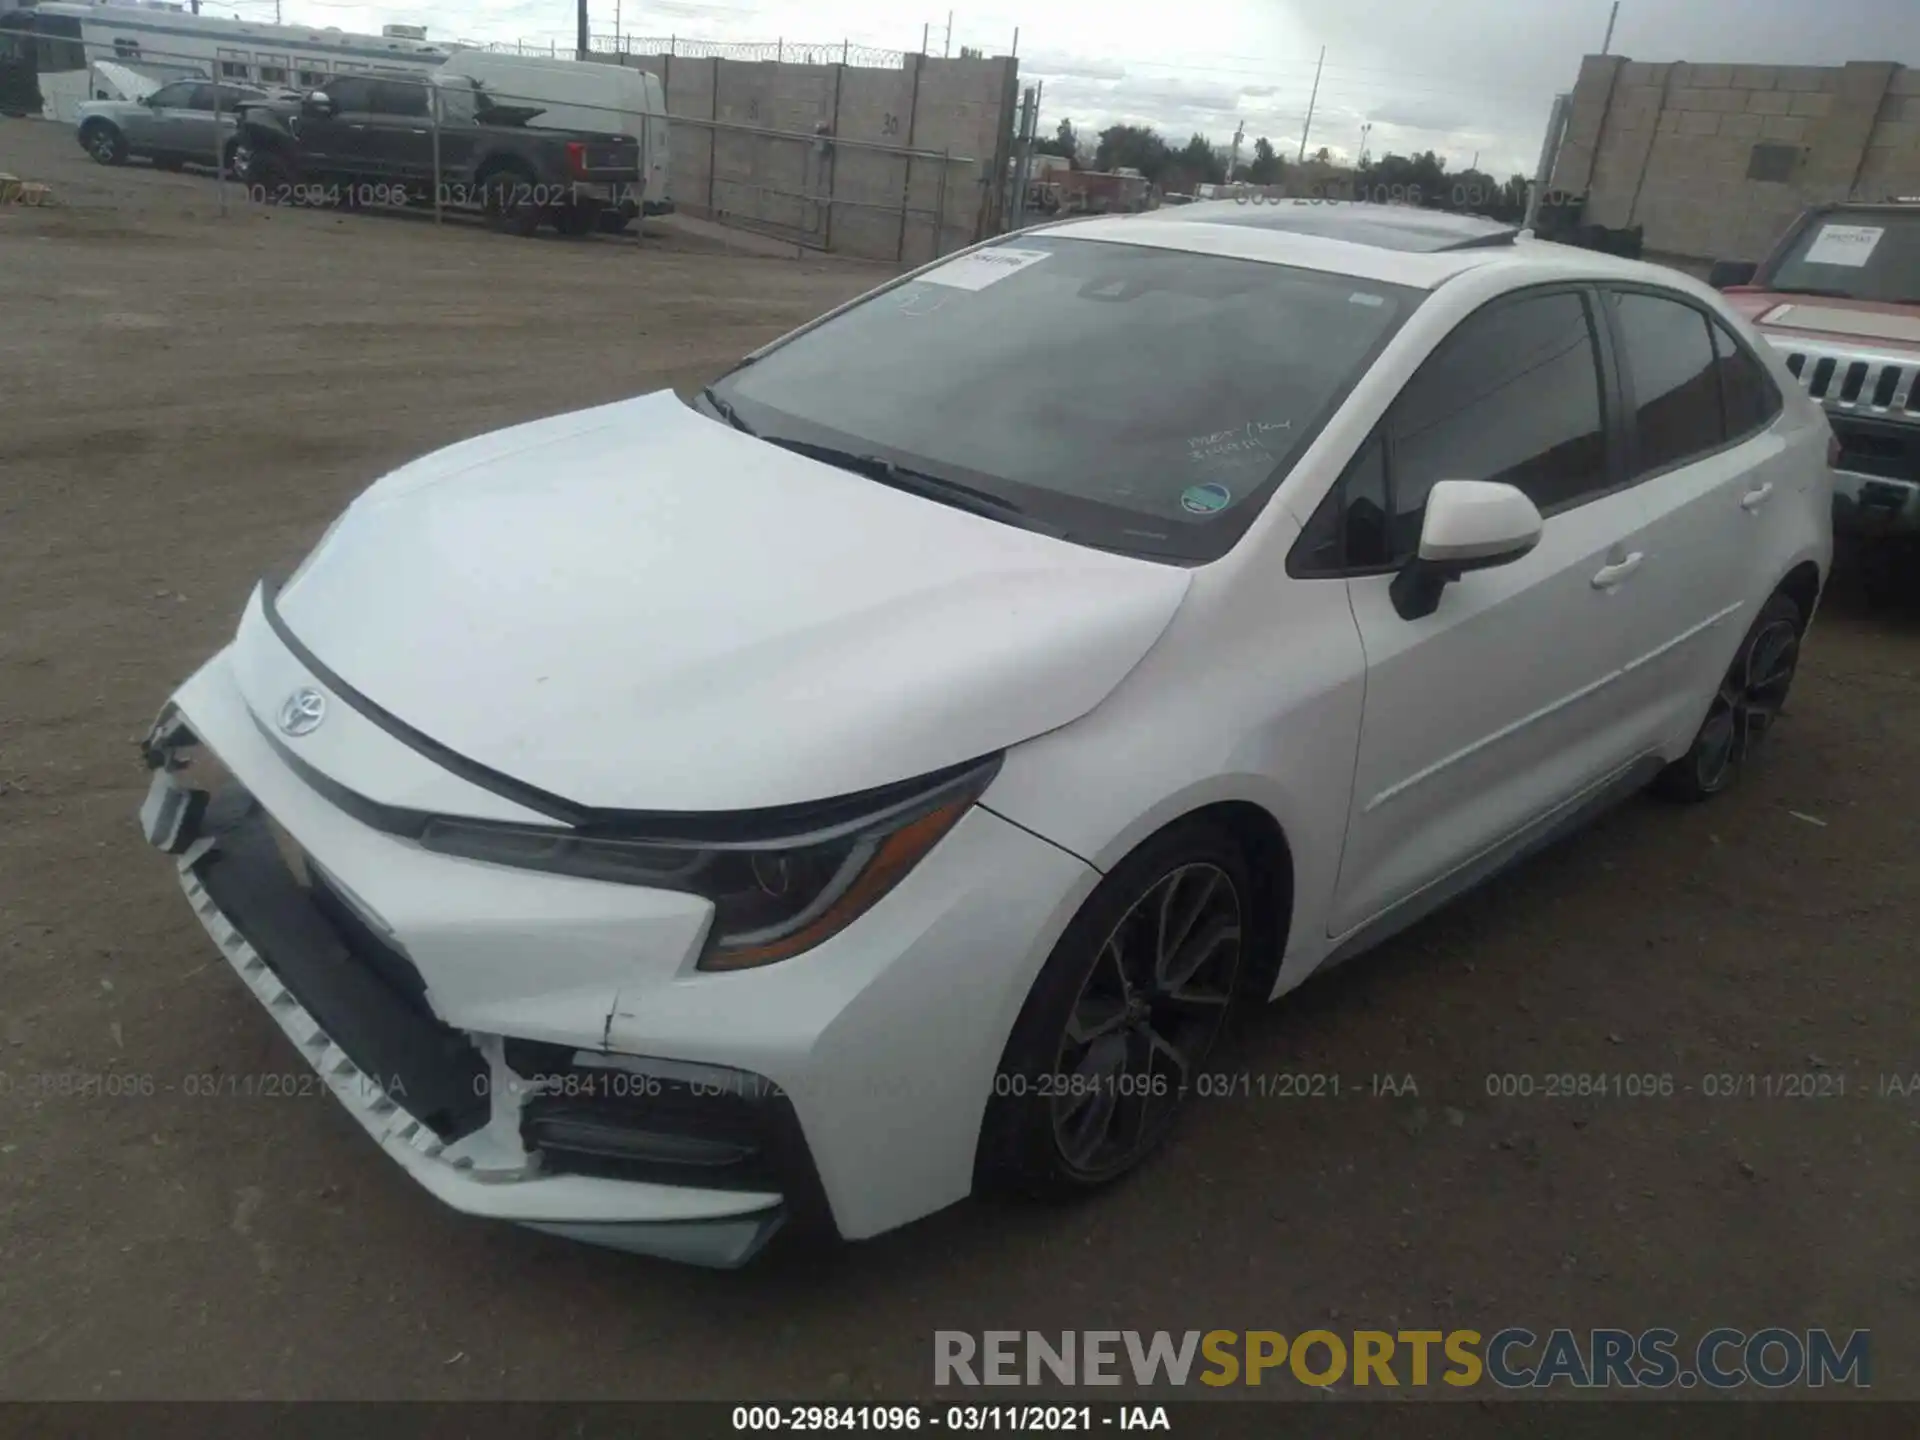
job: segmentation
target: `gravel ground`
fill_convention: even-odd
[[[873,268],[730,253],[708,235],[665,225],[643,243],[519,241],[411,218],[219,207],[207,178],[93,167],[56,126],[0,120],[0,168],[53,183],[62,208],[0,213],[0,1037],[0,1390],[14,1397],[399,1398],[896,1397],[928,1390],[934,1329],[1669,1326],[1691,1336],[1713,1325],[1872,1328],[1876,1396],[1920,1397],[1920,1096],[1883,1095],[1884,1077],[1920,1073],[1914,961],[1920,858],[1912,807],[1920,758],[1920,648],[1912,615],[1873,613],[1840,580],[1811,637],[1798,688],[1766,762],[1735,794],[1694,810],[1642,801],[1246,1024],[1227,1059],[1256,1093],[1195,1104],[1178,1141],[1128,1184],[1071,1208],[965,1205],[877,1241],[717,1275],[597,1251],[448,1214],[406,1180],[329,1101],[189,1097],[186,1076],[289,1074],[301,1063],[216,956],[132,821],[145,782],[132,745],[172,686],[224,640],[256,575],[295,559],[348,497],[394,464],[467,434],[665,386],[695,387],[740,353],[876,281]],[[1671,1074],[1667,1098],[1495,1098],[1488,1076]],[[1712,1099],[1706,1076],[1836,1076],[1840,1097]],[[1297,1070],[1342,1076],[1341,1099],[1263,1098],[1257,1078]],[[149,1095],[60,1094],[59,1074],[152,1077]],[[1375,1075],[1418,1093],[1373,1095]]]

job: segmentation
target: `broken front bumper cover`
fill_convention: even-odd
[[[739,1072],[726,1087],[710,1081],[694,1090],[748,1106],[776,1136],[755,1170],[724,1174],[728,1157],[756,1149],[744,1144],[700,1146],[683,1104],[669,1120],[683,1133],[663,1134],[642,1109],[609,1097],[607,1087],[551,1101],[507,1061],[510,1051],[551,1053],[565,1066],[566,1048],[463,1035],[438,1023],[424,1005],[409,1006],[393,976],[376,973],[315,874],[311,888],[294,878],[265,813],[242,787],[230,784],[213,797],[187,789],[169,763],[169,738],[158,728],[146,751],[159,765],[141,817],[150,842],[177,855],[178,879],[192,909],[229,964],[349,1113],[411,1177],[453,1209],[591,1243],[717,1268],[744,1265],[792,1218],[813,1230],[824,1204],[789,1105]],[[616,1074],[672,1074],[675,1062],[581,1056],[612,1063]],[[741,1178],[766,1177],[776,1163],[788,1169],[794,1183],[753,1188]],[[662,1183],[661,1174],[715,1176],[712,1184]]]

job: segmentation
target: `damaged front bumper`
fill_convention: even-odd
[[[743,1071],[456,1031],[435,1016],[416,969],[354,896],[303,855],[245,788],[229,780],[214,794],[186,785],[181,753],[196,743],[182,715],[164,717],[143,747],[154,777],[141,819],[150,842],[176,856],[180,888],[223,956],[347,1111],[412,1178],[452,1208],[574,1239],[701,1265],[731,1267],[748,1262],[783,1226],[815,1230],[832,1224],[792,1106],[773,1084]]]

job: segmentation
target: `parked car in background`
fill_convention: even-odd
[[[1878,204],[1827,204],[1800,215],[1766,258],[1757,265],[1721,262],[1710,278],[1783,356],[1796,383],[1822,404],[1835,436],[1835,532],[1862,542],[1863,577],[1871,594],[1886,596],[1920,579],[1920,352],[1920,202]]]
[[[120,165],[130,158],[149,159],[159,168],[178,169],[187,164],[215,166],[219,156],[232,168],[237,109],[244,103],[258,103],[277,93],[258,87],[188,79],[171,81],[138,100],[89,100],[78,106],[76,133],[78,141],[99,164]]]
[[[668,390],[469,439],[392,472],[350,505],[286,582],[257,585],[229,642],[174,693],[147,738],[143,824],[234,972],[389,1157],[447,1204],[583,1240],[716,1265],[741,1264],[782,1228],[866,1238],[984,1190],[1090,1192],[1144,1161],[1218,1074],[1208,1061],[1229,1017],[1361,952],[1647,783],[1694,802],[1734,784],[1780,715],[1829,565],[1831,501],[1822,413],[1718,295],[1678,272],[1515,237],[1423,211],[1350,206],[1312,232],[1151,216],[1057,221],[936,261],[756,351],[688,405]]]
[[[497,103],[469,78],[334,76],[325,88],[295,99],[247,105],[239,125],[236,163],[247,184],[269,203],[433,204],[484,209],[498,229],[530,235],[544,222],[571,236],[598,229],[604,211],[619,204],[623,190],[640,182],[638,142],[631,136],[582,130],[529,128],[538,106]]]

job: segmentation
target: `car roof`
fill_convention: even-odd
[[[1514,272],[1515,285],[1566,280],[1615,280],[1663,286],[1692,293],[1710,293],[1686,275],[1666,267],[1537,239],[1523,230],[1502,243],[1433,250],[1409,250],[1281,228],[1219,223],[1193,214],[1201,206],[1179,207],[1177,213],[1078,217],[1032,227],[1027,233],[1043,232],[1065,238],[1170,249],[1298,267],[1431,291],[1467,271],[1496,267]],[[1018,235],[1006,237],[1017,246]]]
[[[1289,198],[1250,198],[1209,201],[1181,208],[1184,222],[1228,224],[1344,239],[1394,250],[1425,253],[1512,243],[1520,227],[1477,215],[1448,212],[1412,206]]]

